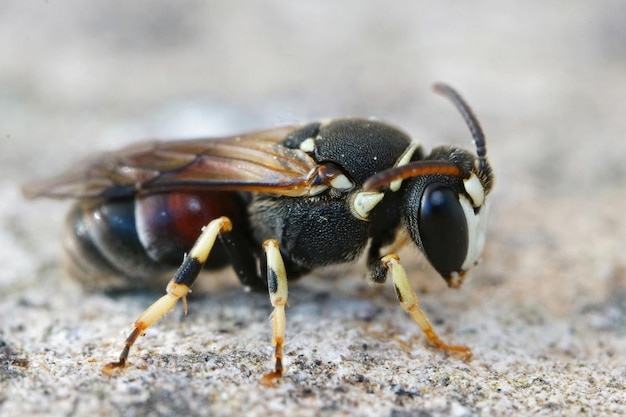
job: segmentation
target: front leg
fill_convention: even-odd
[[[200,236],[168,285],[166,291],[167,293],[145,310],[134,323],[133,329],[127,338],[125,344],[118,361],[107,364],[101,371],[109,376],[116,368],[123,368],[126,364],[130,349],[134,344],[136,340],[148,328],[172,310],[182,297],[185,315],[187,313],[186,296],[206,261],[219,233],[230,231],[232,227],[230,220],[224,216],[210,222],[203,230]]]
[[[435,332],[425,313],[419,308],[419,301],[415,293],[411,288],[404,269],[400,263],[398,255],[392,254],[383,257],[380,261],[385,270],[390,270],[398,299],[403,309],[408,312],[411,317],[418,325],[431,342],[438,348],[447,352],[458,354],[465,359],[471,358],[471,352],[469,348],[459,345],[449,345],[443,342]]]

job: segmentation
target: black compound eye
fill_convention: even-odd
[[[427,185],[421,199],[418,220],[419,233],[422,245],[426,256],[435,269],[445,278],[449,278],[452,272],[459,272],[467,255],[469,243],[467,221],[457,195],[449,186],[438,182]]]

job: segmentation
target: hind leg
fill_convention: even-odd
[[[200,236],[181,264],[174,277],[169,283],[166,290],[166,295],[163,296],[144,311],[135,322],[132,330],[126,340],[118,361],[109,363],[102,369],[103,373],[110,375],[116,368],[122,368],[126,365],[129,352],[137,339],[148,328],[172,310],[176,305],[178,300],[182,298],[185,315],[187,311],[186,298],[191,286],[195,281],[208,257],[219,233],[231,231],[232,225],[230,220],[224,216],[210,222],[203,230]]]

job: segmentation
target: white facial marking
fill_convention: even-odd
[[[471,198],[474,207],[479,207],[483,205],[485,198],[485,194],[484,189],[479,179],[476,175],[472,173],[468,179],[463,179],[465,190]]]
[[[310,138],[306,139],[300,144],[299,149],[304,152],[310,153],[314,152],[315,148],[315,141],[313,138]]]
[[[468,199],[460,195],[459,200],[467,221],[469,243],[466,257],[462,266],[462,270],[466,271],[475,265],[482,253],[485,244],[486,238],[487,220],[489,212],[489,205],[487,200],[484,198],[482,206],[477,214],[474,212],[474,208]]]
[[[352,210],[356,217],[366,221],[370,212],[384,197],[384,193],[378,192],[358,192],[354,197],[352,201]]]
[[[330,183],[333,188],[338,189],[350,189],[355,185],[344,175],[340,175],[332,179]]]

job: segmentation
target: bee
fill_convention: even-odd
[[[72,274],[93,287],[108,289],[119,287],[145,287],[178,268],[167,285],[165,294],[136,319],[118,360],[103,366],[104,374],[126,366],[130,350],[140,335],[181,301],[187,313],[186,294],[203,269],[212,270],[231,265],[244,286],[268,291],[272,307],[274,369],[260,380],[267,385],[283,376],[283,352],[289,279],[296,279],[319,267],[353,261],[365,253],[370,280],[382,284],[390,274],[400,303],[435,347],[468,358],[471,353],[468,347],[443,343],[421,308],[395,251],[411,241],[452,288],[460,286],[466,272],[477,263],[484,245],[493,173],[487,158],[485,135],[470,107],[454,89],[438,82],[433,89],[452,101],[469,127],[475,144],[475,153],[452,146],[435,147],[427,156],[421,145],[398,128],[376,120],[349,118],[282,127],[231,137],[143,143],[97,157],[56,178],[25,187],[25,196],[77,199],[67,221],[66,250],[72,262]]]

